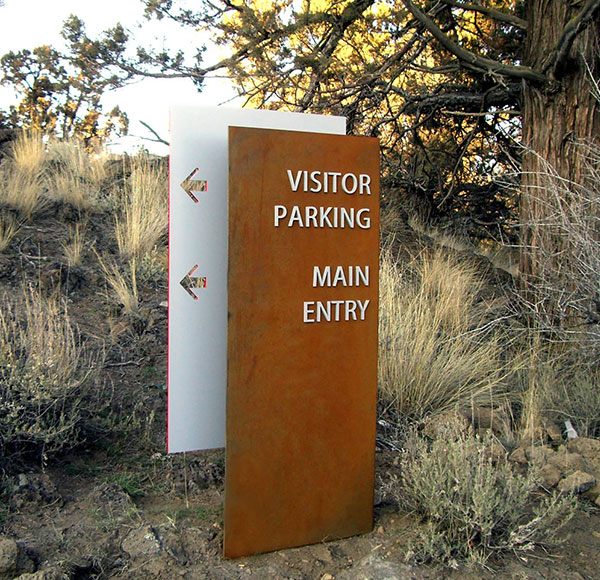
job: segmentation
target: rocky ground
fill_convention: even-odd
[[[480,579],[519,580],[592,580],[600,577],[600,512],[592,503],[584,503],[568,527],[569,536],[563,545],[547,551],[537,550],[524,556],[506,555],[489,560],[488,568],[448,568],[433,564],[419,565],[405,563],[408,547],[421,523],[411,514],[401,512],[378,493],[373,532],[362,536],[233,560],[221,558],[223,487],[223,452],[213,451],[170,457],[158,452],[141,455],[130,455],[111,448],[88,455],[72,455],[44,472],[38,469],[17,474],[11,478],[10,514],[6,514],[0,544],[0,577],[33,580],[101,578],[150,579],[158,578],[219,579],[248,578],[269,579],[370,580],[399,579],[403,580]],[[394,453],[381,451],[377,458],[378,478],[385,478],[394,467]]]
[[[0,259],[0,277],[4,291],[16,292],[24,279],[34,279],[64,292],[72,317],[89,341],[102,337],[103,367],[98,388],[112,410],[103,424],[105,429],[87,434],[87,443],[49,461],[28,459],[3,467],[4,492],[0,506],[0,580],[111,579],[243,579],[370,580],[405,579],[592,580],[600,578],[600,441],[582,438],[565,441],[561,432],[546,425],[548,445],[495,449],[499,461],[509,457],[517,466],[539,461],[545,486],[582,495],[577,515],[568,523],[564,544],[523,554],[492,555],[485,568],[445,567],[437,563],[411,564],[406,559],[421,523],[415,514],[401,512],[384,491],[386,482],[398,468],[398,451],[385,444],[386,434],[383,427],[378,437],[374,530],[367,535],[228,561],[221,556],[223,531],[224,453],[220,450],[166,456],[166,276],[149,279],[140,290],[141,309],[135,317],[125,317],[107,303],[100,272],[91,255],[79,266],[67,269],[59,254],[74,216],[57,206],[24,227]],[[87,232],[99,247],[111,221],[110,215],[96,215],[87,218]],[[494,429],[493,421],[483,408],[464,420],[476,429]],[[433,437],[437,426],[429,425]]]

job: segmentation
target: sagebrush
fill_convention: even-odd
[[[414,432],[400,461],[399,474],[391,483],[392,493],[403,508],[411,510],[424,517],[424,526],[412,548],[411,557],[421,561],[442,561],[449,564],[465,559],[478,564],[484,564],[492,554],[504,551],[529,551],[538,545],[556,543],[559,539],[559,532],[573,515],[576,508],[576,499],[567,496],[538,494],[539,480],[537,472],[533,467],[525,474],[519,474],[505,456],[492,451],[494,445],[498,449],[491,435],[482,438],[456,428],[449,430],[446,437],[431,442]]]
[[[101,365],[101,353],[84,344],[71,322],[65,304],[56,298],[49,298],[32,288],[23,288],[22,295],[14,299],[3,293],[0,297],[0,449],[0,455],[7,457],[33,456],[43,460],[54,453],[74,447],[80,443],[83,426],[90,409],[97,404],[90,399]]]

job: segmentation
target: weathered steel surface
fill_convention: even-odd
[[[372,530],[376,409],[379,204],[379,149],[377,139],[230,127],[228,322],[228,374],[226,439],[225,556],[234,557],[360,534]],[[332,172],[327,193],[305,191],[302,170]],[[329,227],[334,221],[329,206],[362,212],[362,226]],[[349,191],[362,180],[363,193],[344,194],[341,181],[345,174],[354,174],[344,182]],[[329,308],[331,321],[325,321],[323,308]],[[317,187],[307,176],[306,185]],[[315,266],[320,276],[315,283]],[[335,180],[338,193],[332,193]]]

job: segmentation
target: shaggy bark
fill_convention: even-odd
[[[597,63],[599,54],[600,26],[597,7],[587,26],[575,38],[572,34],[578,18],[599,3],[590,1],[583,9],[574,7],[575,3],[561,0],[534,0],[528,4],[528,31],[524,54],[524,64],[549,76],[549,81],[542,84],[528,82],[524,84],[523,99],[523,144],[526,149],[522,161],[521,217],[522,235],[521,270],[526,284],[531,283],[537,286],[547,278],[546,273],[552,270],[554,280],[563,279],[566,288],[542,289],[548,295],[555,291],[571,291],[566,286],[572,277],[567,275],[573,259],[566,251],[566,241],[563,232],[557,230],[552,216],[564,213],[571,202],[575,184],[582,185],[585,180],[584,158],[578,152],[577,144],[583,141],[598,143],[600,124],[599,104],[593,93],[593,79],[597,77]],[[546,314],[559,316],[550,299],[545,306]],[[536,301],[543,301],[545,296],[537,296]]]

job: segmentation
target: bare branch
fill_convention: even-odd
[[[160,136],[150,125],[145,122],[140,120],[140,124],[142,125],[152,133],[156,138],[157,139],[153,139],[145,138],[144,139],[159,143],[164,144],[168,146],[170,145],[170,143],[162,138]]]
[[[518,65],[508,65],[482,56],[469,51],[461,47],[448,37],[433,21],[429,16],[419,10],[411,0],[402,0],[405,6],[417,20],[423,24],[426,28],[439,43],[459,60],[462,66],[471,70],[485,74],[495,75],[541,83],[546,83],[549,79],[543,74],[529,67]],[[593,0],[599,2],[600,0]]]
[[[476,3],[476,4],[454,0],[441,0],[444,4],[465,10],[472,11],[484,14],[497,21],[506,23],[517,27],[523,30],[527,30],[527,22],[513,14],[508,14],[492,8]]]
[[[464,114],[482,113],[490,115],[489,106],[500,107],[516,105],[522,89],[518,83],[511,83],[505,86],[496,86],[484,93],[469,91],[466,86],[462,91],[460,87],[440,87],[439,91],[433,94],[421,95],[414,96],[405,94],[406,104],[402,111],[406,113],[413,113],[417,110],[426,111],[433,109],[439,110],[448,108],[461,109]]]
[[[364,11],[368,9],[374,2],[374,0],[355,0],[354,2],[346,6],[340,16],[337,24],[326,38],[321,42],[320,56],[329,59],[334,52],[348,27],[361,17]],[[317,90],[321,71],[317,69],[313,69],[309,86],[295,110],[300,111],[305,111],[312,101]]]

